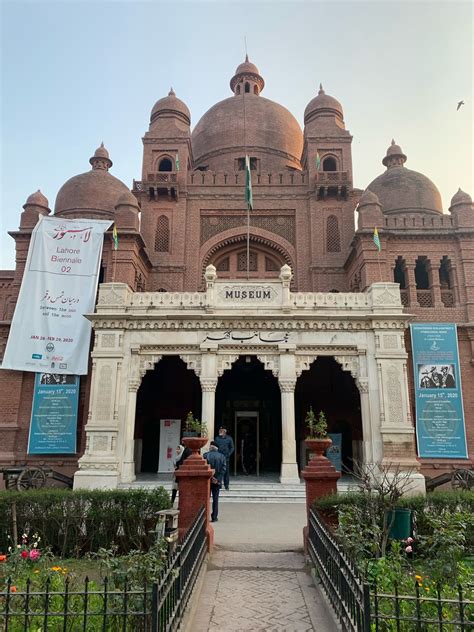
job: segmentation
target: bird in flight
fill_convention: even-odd
[[[465,104],[463,100],[462,100],[458,102],[457,107],[457,111]]]

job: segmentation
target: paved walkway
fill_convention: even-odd
[[[264,632],[291,632],[302,631],[333,632],[337,630],[324,599],[314,586],[302,553],[302,528],[305,523],[305,506],[276,504],[227,504],[220,507],[219,522],[214,523],[216,547],[210,560],[191,627],[192,632]]]

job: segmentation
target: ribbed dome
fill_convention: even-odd
[[[369,184],[368,188],[378,196],[384,213],[389,213],[413,211],[422,211],[442,213],[442,203],[440,193],[432,181],[424,175],[401,166],[393,166]]]
[[[320,88],[317,96],[310,101],[305,110],[304,115],[304,123],[306,124],[317,116],[327,115],[332,114],[343,120],[343,109],[341,104],[338,100],[331,96],[326,94],[321,84],[320,83]]]
[[[41,207],[48,208],[49,202],[47,198],[43,195],[39,189],[30,195],[27,199],[24,206],[31,205],[39,206]]]
[[[154,106],[151,113],[150,122],[151,122],[160,117],[171,117],[176,116],[184,121],[188,125],[190,125],[191,119],[190,111],[184,102],[178,98],[172,88],[171,89],[167,96],[158,100]]]
[[[465,204],[469,205],[472,204],[472,199],[470,195],[459,188],[455,195],[452,197],[450,206],[454,206],[460,204]]]
[[[107,151],[102,145],[90,160],[93,167],[90,171],[72,177],[61,187],[56,197],[55,210],[56,215],[69,211],[83,210],[105,212],[112,217],[118,200],[122,195],[130,193],[126,185],[108,172],[108,165],[112,164]],[[99,150],[102,155],[98,155]]]
[[[205,113],[196,126],[192,133],[192,145],[195,164],[212,152],[226,153],[238,150],[243,151],[244,145],[244,130],[243,99],[245,98],[246,127],[245,134],[247,149],[253,149],[264,152],[270,150],[286,154],[292,157],[293,161],[299,164],[303,147],[303,137],[301,128],[292,114],[284,107],[268,99],[252,94],[233,96],[218,103]]]

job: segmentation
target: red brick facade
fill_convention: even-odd
[[[111,230],[104,239],[102,281],[124,281],[135,291],[195,291],[203,288],[203,271],[210,262],[216,266],[219,277],[246,277],[246,236],[245,173],[242,160],[250,155],[254,207],[250,217],[250,275],[255,278],[274,277],[285,262],[294,270],[293,291],[364,291],[373,281],[401,281],[402,301],[415,322],[456,322],[458,326],[465,416],[470,454],[474,451],[474,214],[470,197],[459,190],[448,209],[443,211],[438,190],[426,177],[405,167],[406,155],[392,142],[383,161],[386,170],[363,192],[353,187],[350,133],[345,128],[341,103],[321,90],[306,108],[304,132],[289,111],[260,95],[265,84],[256,67],[247,61],[240,65],[230,83],[234,95],[210,108],[191,133],[189,108],[172,92],[153,106],[149,129],[143,137],[144,152],[141,179],[133,182],[132,192],[108,172],[113,163],[102,145],[91,159],[92,170],[70,179],[58,192],[54,214],[63,217],[93,217],[114,219],[119,233],[119,250],[113,251]],[[77,457],[32,458],[26,454],[32,400],[33,374],[0,370],[0,390],[2,394],[0,465],[44,461],[70,474],[76,469]],[[29,197],[21,214],[19,230],[10,233],[16,242],[16,268],[11,271],[0,271],[0,358],[4,349],[25,264],[30,236],[39,214],[49,214],[48,201],[39,191]],[[84,426],[87,419],[89,386],[87,376],[81,380],[78,456],[84,452]],[[431,474],[435,468],[450,468],[456,463],[423,461],[422,472]],[[382,248],[379,255],[373,241],[373,227],[378,226]],[[411,394],[413,403],[413,382],[409,363]],[[405,344],[410,352],[409,334]]]

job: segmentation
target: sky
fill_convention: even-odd
[[[354,135],[352,148],[354,185],[362,190],[385,169],[380,163],[393,137],[408,157],[406,166],[430,177],[440,189],[445,211],[458,187],[474,195],[472,149],[473,8],[471,2],[392,1],[239,1],[172,1],[58,0],[54,2],[0,0],[1,37],[0,160],[0,269],[15,268],[14,240],[6,233],[17,229],[26,197],[39,188],[48,198],[52,209],[59,187],[69,178],[90,169],[89,158],[103,140],[114,163],[111,172],[129,186],[141,176],[142,136],[147,131],[152,104],[168,93],[170,85],[191,110],[192,128],[213,104],[231,95],[229,81],[245,54],[245,37],[250,58],[258,67],[266,83],[263,95],[287,107],[303,126],[303,112],[308,102],[317,94],[319,83],[343,104],[346,127]],[[456,112],[459,100],[466,103]]]

